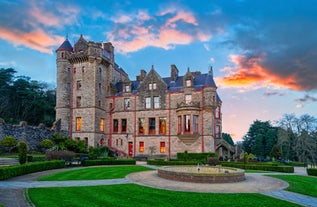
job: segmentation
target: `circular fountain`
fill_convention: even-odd
[[[244,170],[239,169],[235,168],[216,166],[201,166],[166,166],[158,168],[157,172],[159,177],[171,180],[178,181],[190,182],[201,183],[226,183],[237,182],[245,180],[245,175]]]

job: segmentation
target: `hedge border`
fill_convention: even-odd
[[[54,160],[54,161],[34,162],[21,165],[17,165],[11,166],[0,167],[0,180],[5,180],[14,177],[31,173],[37,172],[54,169],[65,168],[65,161],[61,160]]]
[[[284,166],[265,165],[247,164],[241,163],[223,162],[221,162],[221,165],[224,166],[229,167],[233,167],[248,170],[259,170],[268,171],[279,172],[290,173],[294,173],[294,167],[292,166],[288,166],[282,165]]]
[[[87,166],[104,165],[135,165],[136,163],[136,161],[131,159],[120,159],[118,160],[111,159],[107,160],[83,160],[82,162],[82,166]]]
[[[196,165],[199,163],[196,161],[173,161],[157,160],[147,160],[147,164],[152,165],[162,166],[169,165]],[[201,162],[200,164],[202,164]]]
[[[307,168],[306,171],[307,169],[307,174],[311,176],[317,176],[317,168]]]

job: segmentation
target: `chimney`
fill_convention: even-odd
[[[170,76],[171,81],[176,81],[176,80],[178,76],[178,72],[179,72],[176,66],[177,65],[172,64],[171,67],[171,78]]]
[[[140,71],[140,75],[136,77],[137,81],[143,81],[147,73],[144,69],[141,69]]]

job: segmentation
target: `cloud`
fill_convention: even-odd
[[[107,39],[113,43],[118,53],[128,53],[137,51],[151,46],[162,48],[167,50],[172,49],[177,45],[184,45],[189,44],[195,41],[206,41],[210,39],[211,35],[199,29],[197,20],[191,12],[175,9],[177,8],[170,8],[160,12],[155,15],[151,16],[144,10],[140,10],[134,14],[121,14],[111,19],[115,25],[115,29],[113,31],[106,33]]]
[[[296,99],[296,101],[304,103],[302,102],[317,102],[317,98],[314,97],[306,94],[303,98]]]
[[[64,39],[64,38],[60,36],[52,35],[50,36],[40,29],[29,32],[25,32],[17,30],[7,30],[6,28],[0,27],[0,34],[1,34],[0,38],[2,38],[12,43],[13,45],[18,46],[22,45],[29,48],[40,51],[40,52],[52,54],[53,47],[61,43]]]
[[[275,71],[264,67],[264,62],[267,61],[267,55],[263,54],[243,55],[231,54],[229,57],[229,61],[233,64],[223,68],[222,71],[226,73],[224,77],[217,79],[218,83],[223,87],[229,87],[244,88],[250,90],[256,89],[264,87],[265,88],[269,87],[278,88],[289,88],[295,90],[301,90],[305,89],[298,83],[298,73],[279,74],[274,72]]]
[[[20,4],[8,4],[3,8],[0,11],[3,15],[0,19],[0,38],[5,40],[16,46],[22,46],[45,53],[51,54],[54,49],[63,42],[64,38],[58,35],[54,35],[57,29],[60,29],[67,25],[76,23],[76,17],[80,10],[76,7],[67,5],[67,4],[59,5],[61,3],[49,2],[26,1]]]
[[[221,15],[228,20],[224,27],[228,33],[223,46],[226,46],[244,59],[235,63],[236,73],[228,76],[224,79],[226,86],[237,87],[241,85],[247,87],[257,83],[258,81],[299,91],[317,91],[317,75],[316,71],[317,59],[317,49],[315,46],[317,43],[317,32],[311,28],[317,28],[317,14],[313,8],[302,2],[289,0],[287,7],[283,2],[278,2],[272,7],[265,6],[263,2],[242,2],[239,4],[222,4],[221,9]],[[242,63],[252,61],[260,54],[265,54],[265,56],[260,56],[261,59],[254,64],[253,67],[245,67]],[[257,15],[260,11],[261,15]],[[264,83],[261,87],[265,87]]]

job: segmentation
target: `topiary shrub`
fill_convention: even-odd
[[[20,143],[18,149],[19,155],[18,153],[19,159],[19,163],[21,164],[25,164],[27,159],[27,144],[23,141],[21,142]]]
[[[211,166],[214,166],[219,165],[219,159],[215,157],[208,157],[207,160],[207,164]]]

